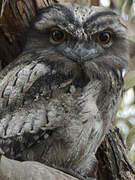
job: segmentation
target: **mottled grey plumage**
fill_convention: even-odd
[[[122,72],[125,68],[127,64],[128,54],[128,47],[126,37],[126,29],[120,22],[118,16],[111,10],[100,7],[86,7],[68,3],[70,4],[58,4],[42,9],[37,16],[30,30],[25,48],[23,52],[12,65],[10,65],[1,73],[0,92],[0,145],[8,157],[23,160],[35,160],[60,169],[64,169],[75,174],[79,174],[85,178],[94,176],[93,171],[95,167],[95,153],[115,116],[118,109],[118,106],[122,91],[123,83]],[[61,29],[66,34],[66,38],[61,42],[54,42],[50,33],[53,27]],[[102,44],[97,39],[98,33],[108,31],[111,35],[109,42]]]

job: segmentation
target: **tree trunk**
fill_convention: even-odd
[[[98,166],[98,180],[135,180],[135,171],[134,167],[128,159],[126,149],[121,136],[118,128],[114,128],[116,129],[110,130],[110,131],[106,136],[104,140],[100,146],[97,152]]]
[[[1,68],[12,62],[15,57],[22,51],[25,40],[25,34],[30,24],[31,19],[36,13],[38,8],[40,8],[48,4],[48,0],[4,0],[0,0],[1,15],[0,20],[0,54]],[[98,166],[97,175],[99,180],[135,180],[135,171],[128,159],[127,156],[126,150],[121,137],[119,133],[118,129],[111,130],[106,136],[103,142],[99,148],[97,152],[97,158],[99,163]],[[33,178],[33,180],[60,180],[69,180],[67,179],[73,180],[77,179],[59,171],[36,162],[21,162],[13,160],[8,159],[2,155],[0,162],[0,180],[28,180]]]
[[[13,60],[22,50],[25,38],[24,37],[25,32],[26,32],[32,18],[36,13],[36,5],[35,1],[29,0],[0,0],[1,17],[0,18],[0,59],[2,66],[2,68],[8,64],[8,63],[13,61]]]

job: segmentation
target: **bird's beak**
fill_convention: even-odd
[[[67,53],[74,58],[80,60],[80,61],[83,60],[94,57],[97,55],[97,50],[95,48],[91,48],[89,49],[85,48],[83,44],[80,44],[76,46],[72,49],[68,47],[65,49],[66,54]]]

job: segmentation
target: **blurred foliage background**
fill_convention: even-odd
[[[129,65],[128,72],[125,73],[125,90],[123,94],[123,98],[121,102],[120,108],[115,121],[115,125],[120,129],[123,139],[127,148],[129,157],[134,163],[135,165],[135,43],[135,0],[102,0],[96,1],[96,0],[94,1],[99,3],[99,5],[109,7],[113,9],[119,13],[123,22],[128,28],[128,39],[132,41],[131,43],[130,52]]]

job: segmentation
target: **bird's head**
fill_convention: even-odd
[[[113,69],[122,73],[122,70],[126,67],[128,58],[128,45],[126,37],[126,29],[121,23],[117,14],[111,10],[103,7],[87,6],[82,6],[75,4],[70,3],[60,4],[59,3],[40,10],[32,26],[28,36],[28,40],[26,45],[26,49],[31,51],[31,50],[38,54],[38,53],[54,66],[57,66],[58,70],[68,74],[69,72],[73,71],[80,72],[84,71],[89,78],[93,73],[97,72],[99,77],[101,76],[101,72],[107,69]]]

